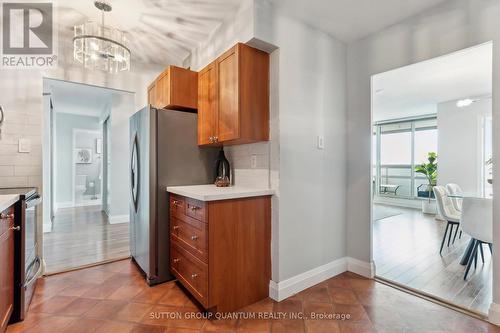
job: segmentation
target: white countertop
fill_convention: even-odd
[[[12,195],[8,194],[10,195],[0,195],[0,212],[1,212],[8,208],[19,200],[19,195]]]
[[[273,189],[257,188],[252,188],[236,186],[226,187],[217,187],[212,184],[208,185],[178,186],[167,187],[168,192],[203,201],[211,201],[232,199],[250,197],[273,195],[275,193]]]

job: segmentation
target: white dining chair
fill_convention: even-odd
[[[441,254],[446,238],[448,233],[448,241],[447,245],[449,248],[454,227],[459,228],[460,224],[460,212],[456,210],[452,202],[447,193],[447,190],[442,186],[434,186],[433,190],[436,200],[438,211],[439,214],[447,221],[447,225],[443,237],[439,253]]]
[[[456,184],[452,183],[446,185],[446,189],[447,189],[449,195],[454,196],[463,196],[463,192],[460,186]],[[461,211],[462,209],[462,198],[454,197],[450,198],[454,206],[457,211]]]
[[[488,244],[491,253],[492,251],[492,235],[493,229],[492,225],[493,221],[492,217],[493,203],[492,199],[478,198],[463,198],[462,209],[461,226],[463,231],[471,236],[473,243],[472,250],[468,259],[467,267],[464,276],[465,281],[466,279],[473,261],[476,269],[477,267],[477,259],[478,251],[479,249],[484,264],[483,244]]]

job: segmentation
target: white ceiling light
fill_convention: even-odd
[[[465,99],[457,101],[456,106],[460,108],[469,106],[475,102],[477,100],[468,99]]]
[[[131,52],[126,46],[127,40],[124,32],[104,25],[104,16],[105,12],[111,12],[112,8],[111,5],[103,1],[95,1],[93,5],[101,11],[101,23],[93,22],[90,21],[74,27],[74,59],[85,66],[85,68],[102,70],[113,73],[130,70],[130,62]]]

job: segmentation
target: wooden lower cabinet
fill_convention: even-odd
[[[13,226],[14,228],[13,209],[11,208],[5,211],[4,211],[2,215],[10,217],[0,218],[0,332],[4,332],[6,328],[13,310],[14,294],[14,234]]]
[[[269,283],[271,276],[270,248],[271,244],[271,196],[265,196],[205,202],[170,194],[170,207],[171,271],[186,288],[206,309],[222,312],[234,311],[268,297]]]

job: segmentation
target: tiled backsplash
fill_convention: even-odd
[[[269,187],[269,172],[270,168],[269,151],[269,142],[263,142],[259,143],[234,146],[228,146],[224,148],[228,159],[230,163],[233,174],[233,184],[241,186],[252,187]],[[255,156],[256,162],[255,166],[252,168],[252,156]]]

